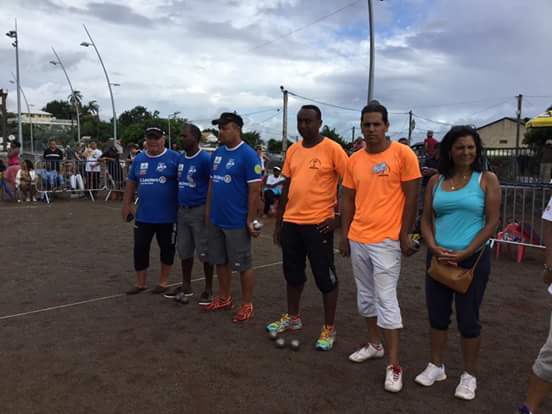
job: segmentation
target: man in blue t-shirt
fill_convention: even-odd
[[[175,248],[174,237],[174,230],[177,212],[177,171],[180,154],[176,152],[165,148],[165,138],[161,129],[156,127],[146,128],[145,135],[147,150],[136,156],[129,172],[123,200],[122,216],[124,221],[131,221],[134,216],[134,212],[131,205],[134,195],[137,189],[139,201],[134,228],[134,265],[136,273],[136,285],[126,294],[136,294],[146,290],[146,272],[149,265],[149,256],[151,242],[155,234],[160,248],[161,268],[160,283],[150,292],[156,294],[164,293],[168,286],[168,278],[174,259]]]
[[[262,170],[259,158],[254,150],[241,139],[243,119],[235,113],[222,113],[219,119],[213,120],[212,124],[218,126],[221,146],[214,152],[207,205],[207,216],[210,223],[208,233],[209,262],[216,265],[219,282],[219,293],[205,309],[212,311],[232,308],[231,287],[231,270],[240,272],[242,287],[242,304],[233,318],[234,323],[250,319],[253,314],[252,294],[255,281],[251,257],[251,236],[258,237],[261,229],[255,228],[254,221],[260,195],[261,174]]]
[[[194,295],[191,286],[191,277],[194,260],[194,250],[203,265],[205,280],[205,288],[199,299],[199,304],[205,306],[212,302],[212,289],[213,266],[207,263],[207,228],[205,224],[205,208],[210,176],[211,156],[200,148],[201,130],[195,125],[186,123],[180,135],[181,144],[185,151],[180,157],[177,176],[178,186],[177,242],[177,249],[181,258],[182,276],[182,286],[164,294],[166,298],[176,299],[179,303],[189,303],[189,298]]]

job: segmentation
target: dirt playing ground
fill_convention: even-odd
[[[520,265],[507,256],[494,261],[492,276],[482,310],[483,342],[477,399],[471,403],[457,400],[452,396],[462,369],[457,330],[453,323],[447,360],[448,380],[426,389],[415,384],[412,379],[426,366],[428,355],[428,325],[424,299],[424,252],[404,261],[400,285],[400,298],[405,325],[402,335],[402,364],[405,369],[405,388],[398,396],[383,391],[385,361],[379,360],[358,365],[348,362],[347,355],[365,340],[365,326],[356,311],[355,290],[349,260],[336,258],[341,287],[338,315],[338,340],[332,353],[316,352],[312,347],[322,325],[320,296],[311,278],[304,295],[302,346],[299,352],[276,349],[264,332],[264,325],[284,312],[284,288],[279,251],[270,240],[272,222],[268,221],[262,237],[254,242],[254,263],[257,268],[256,313],[253,321],[237,326],[231,322],[231,312],[206,314],[194,303],[183,305],[146,293],[129,298],[122,294],[132,283],[132,226],[121,221],[118,203],[60,200],[48,205],[20,205],[1,203],[0,276],[0,414],[155,413],[386,413],[511,413],[524,396],[530,367],[547,335],[552,299],[541,282],[541,254],[535,251]],[[158,249],[153,248],[150,287],[157,281]],[[194,282],[195,294],[201,293],[202,280]],[[543,407],[542,413],[552,412],[552,400]],[[235,298],[239,300],[239,282],[234,280]],[[181,280],[176,269],[171,276],[172,283]],[[197,265],[193,277],[202,277]]]

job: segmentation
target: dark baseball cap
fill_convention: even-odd
[[[243,127],[244,123],[243,124],[243,119],[238,115],[235,113],[227,112],[223,112],[218,119],[212,120],[212,125],[223,125],[229,122],[233,122],[237,124],[238,126]]]
[[[161,138],[164,134],[161,128],[157,127],[150,127],[145,129],[145,134],[144,134],[146,138]]]

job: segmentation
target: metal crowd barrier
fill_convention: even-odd
[[[53,161],[46,161],[40,160],[35,165],[35,169],[38,176],[37,193],[44,197],[47,203],[50,203],[51,195],[57,193],[68,193],[78,196],[88,195],[91,200],[95,201],[96,193],[107,189],[106,180],[107,175],[104,161],[71,160]]]
[[[129,166],[127,162],[121,160],[111,159],[105,159],[106,179],[106,188],[107,192],[105,200],[108,200],[112,193],[124,193],[126,183],[129,169]]]
[[[496,243],[500,243],[516,245],[527,247],[544,248],[544,228],[542,219],[542,215],[552,195],[552,185],[544,184],[529,185],[525,184],[523,185],[502,185],[502,202],[500,214],[500,224],[496,237],[492,240]]]

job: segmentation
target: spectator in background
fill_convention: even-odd
[[[404,145],[409,146],[409,142],[407,138],[403,137],[402,137],[397,141],[400,143]]]
[[[121,143],[121,140],[119,139],[114,140],[113,138],[109,140],[112,142],[115,149],[119,156],[119,157],[123,155],[124,151],[124,149]]]
[[[64,175],[68,181],[71,191],[79,191],[84,192],[84,181],[82,176],[78,170],[75,160],[71,161],[67,160],[64,165],[65,169],[65,173]]]
[[[550,183],[552,178],[552,139],[547,139],[543,148],[541,161],[540,168],[540,177],[543,183]]]
[[[127,159],[127,166],[130,166],[137,155],[141,152],[136,144],[131,144],[127,147],[129,148],[129,153]]]
[[[354,141],[352,149],[353,153],[358,151],[359,150],[364,149],[366,148],[366,144],[363,138],[361,136]]]
[[[5,180],[11,187],[15,189],[16,185],[16,176],[20,168],[20,143],[16,141],[12,141],[8,150],[8,167],[5,173]]]
[[[282,193],[283,184],[285,179],[281,174],[281,168],[277,166],[274,166],[272,174],[269,174],[264,185],[263,197],[264,199],[264,208],[263,213],[264,217],[268,216],[271,207],[275,201],[279,199]]]
[[[18,202],[24,201],[29,202],[31,201],[36,202],[37,200],[35,196],[36,192],[37,175],[34,169],[33,163],[29,160],[24,160],[19,171],[17,172],[16,181],[16,185],[18,197]]]
[[[99,189],[100,181],[100,177],[101,167],[100,160],[102,153],[97,147],[97,142],[91,141],[88,148],[85,150],[84,155],[86,159],[86,165],[85,169],[86,173],[86,185],[88,190],[95,190]],[[96,191],[92,191],[92,195],[95,197]]]
[[[259,158],[261,163],[262,175],[263,176],[265,175],[266,171],[267,164],[270,162],[270,158],[266,155],[262,146],[263,145],[260,145],[256,146],[256,151],[257,155]]]
[[[101,154],[101,159],[106,161],[107,170],[109,174],[109,181],[112,186],[112,189],[119,190],[123,188],[124,182],[123,171],[121,167],[120,160],[120,154],[117,147],[117,142],[111,139],[110,144],[106,150]],[[114,195],[116,201],[119,197],[118,193],[113,191],[112,195]],[[122,193],[120,196],[122,201]]]
[[[438,144],[438,141],[434,139],[432,130],[428,130],[424,142],[424,150],[426,155],[431,157],[434,153],[436,149],[436,145]]]
[[[62,151],[57,147],[57,143],[55,139],[50,139],[48,148],[46,148],[43,154],[43,158],[45,169],[41,171],[40,175],[45,184],[45,188],[51,190],[63,184],[63,179],[60,173],[61,162],[62,162],[64,155]]]

